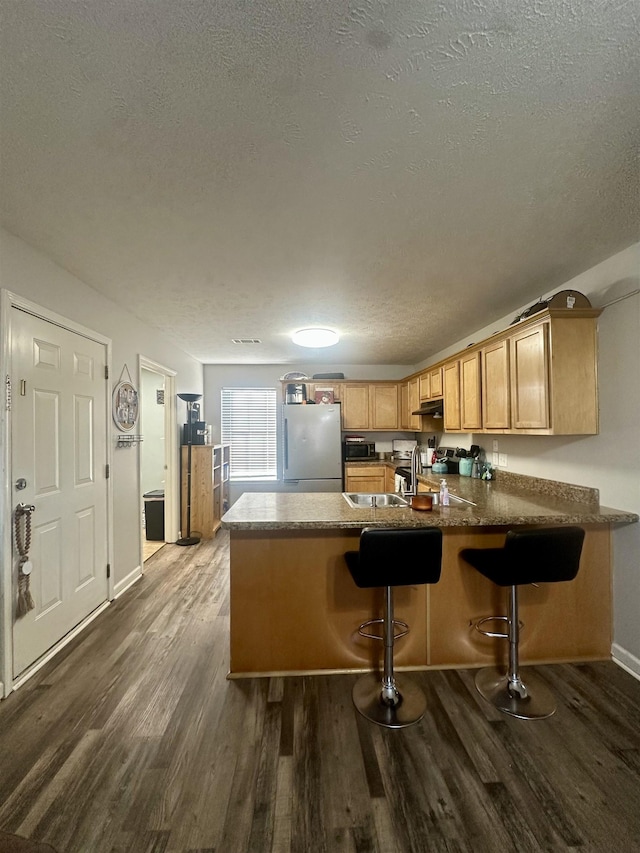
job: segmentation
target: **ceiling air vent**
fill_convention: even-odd
[[[237,344],[261,344],[261,339],[250,339],[232,339],[232,343]]]

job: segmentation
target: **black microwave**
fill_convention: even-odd
[[[359,461],[376,459],[375,442],[343,442],[343,459],[346,461]]]

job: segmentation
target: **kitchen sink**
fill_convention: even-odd
[[[371,507],[407,507],[409,503],[407,499],[398,494],[392,493],[343,493],[343,496],[349,505],[354,508]]]

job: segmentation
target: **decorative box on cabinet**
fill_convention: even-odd
[[[220,526],[220,520],[228,503],[229,460],[230,445],[192,445],[191,482],[191,531],[206,539],[214,538]],[[186,530],[187,486],[187,465],[188,447],[182,446],[182,505],[181,519],[182,531]]]

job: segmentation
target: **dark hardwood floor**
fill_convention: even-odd
[[[547,721],[523,722],[500,714],[476,695],[471,671],[430,671],[414,675],[428,696],[428,712],[420,724],[401,731],[385,730],[365,721],[351,706],[351,688],[356,676],[316,676],[228,681],[228,537],[221,531],[216,540],[188,548],[168,545],[146,563],[146,575],[58,656],[0,706],[0,829],[51,843],[60,853],[265,853],[269,851],[345,853],[425,851],[640,851],[640,683],[612,663],[538,667],[558,699],[558,713]]]

